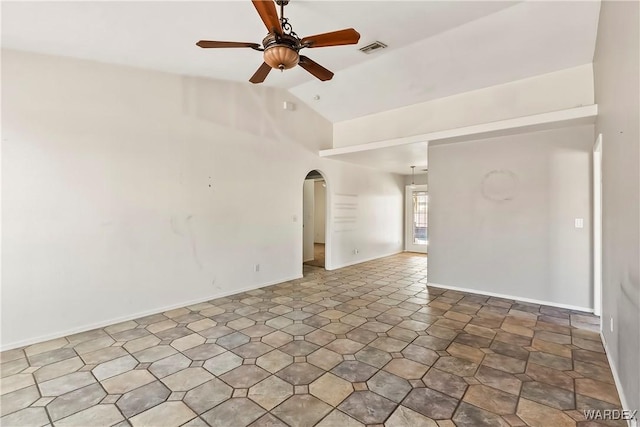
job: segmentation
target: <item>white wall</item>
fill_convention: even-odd
[[[429,282],[431,283],[585,308],[592,308],[590,175],[594,125],[574,127],[463,143],[429,146]],[[584,229],[575,229],[574,218],[584,218]]]
[[[345,166],[333,176],[340,182],[339,188],[334,187],[332,177],[324,174],[327,181],[327,202],[330,206],[330,218],[332,233],[326,237],[326,243],[331,249],[330,259],[325,260],[327,269],[333,269],[376,258],[382,253],[391,254],[401,252],[403,245],[403,176],[393,174],[391,180],[387,174],[362,173],[365,169],[352,168],[348,163],[335,162]]]
[[[314,258],[314,243],[315,221],[314,217],[315,209],[314,205],[315,197],[314,181],[310,179],[304,181],[303,190],[303,262],[312,261]]]
[[[603,199],[603,267],[602,310],[603,332],[612,369],[617,376],[622,402],[626,409],[640,409],[640,376],[638,368],[638,355],[640,351],[640,136],[640,29],[640,7],[638,2],[602,1],[594,64],[596,101],[599,105],[599,113],[596,124],[596,130],[603,135],[602,171]],[[612,318],[614,326],[613,331],[609,327]]]
[[[326,185],[324,181],[315,181],[314,186],[314,242],[325,244],[325,232],[326,210],[326,188],[322,185]]]
[[[340,201],[346,194],[358,200],[357,214],[349,227],[331,223],[336,233],[327,237],[335,247],[326,263],[334,267],[402,251],[403,178],[317,157],[317,150],[331,147],[331,124],[286,92],[272,88],[174,75],[86,61],[11,51],[2,51],[2,348],[7,348],[154,312],[301,276],[302,266],[302,184],[309,170],[320,169],[328,181],[329,201]],[[298,103],[295,112],[281,109],[284,99]],[[341,205],[332,205],[331,216],[342,211]],[[353,245],[368,249],[352,254]]]
[[[450,129],[566,109],[594,103],[592,64],[581,66],[447,97],[350,120],[334,123],[333,144],[334,148],[423,134],[435,131]]]

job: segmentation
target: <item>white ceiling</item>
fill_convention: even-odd
[[[596,1],[505,2],[491,1],[316,1],[292,0],[285,12],[297,33],[302,36],[353,27],[362,34],[359,45],[305,50],[305,54],[336,73],[333,81],[319,82],[299,67],[282,73],[272,71],[264,84],[286,88],[328,119],[335,122],[592,62],[600,3]],[[262,61],[260,53],[249,49],[199,49],[194,43],[201,39],[258,42],[265,36],[264,26],[249,0],[234,1],[188,2],[184,1],[164,2],[71,1],[67,2],[2,2],[2,47],[89,59],[177,73],[246,82]],[[376,40],[389,44],[389,48],[371,55],[362,54],[357,49]]]
[[[585,64],[592,62],[595,46],[600,3],[589,1],[529,1],[514,5],[460,26],[388,52],[373,55],[370,61],[352,65],[335,76],[331,85],[324,86],[313,80],[290,89],[295,95],[304,100],[312,99],[314,94],[320,94],[321,99],[315,109],[334,122],[401,107]]]

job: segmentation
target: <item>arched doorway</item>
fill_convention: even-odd
[[[303,251],[303,266],[308,269],[317,268],[321,268],[326,269],[327,265],[328,245],[328,235],[327,231],[328,217],[328,185],[325,177],[319,170],[313,170],[305,176],[303,187]]]

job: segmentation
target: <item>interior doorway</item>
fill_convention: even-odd
[[[408,185],[406,188],[405,198],[406,204],[405,210],[406,214],[405,223],[405,250],[409,252],[428,253],[428,198],[427,185]]]
[[[327,183],[325,177],[318,170],[313,170],[306,175],[303,187],[303,264],[306,266],[326,268],[327,218]]]

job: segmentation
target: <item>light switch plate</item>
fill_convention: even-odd
[[[575,228],[583,228],[584,226],[584,219],[582,218],[576,218],[575,221]]]

